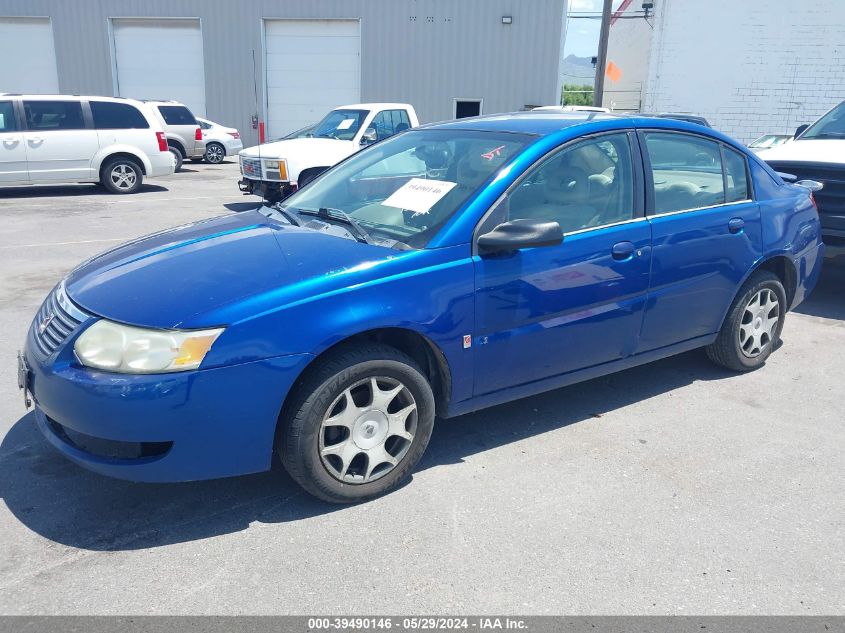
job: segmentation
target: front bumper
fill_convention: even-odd
[[[24,354],[29,368],[28,389],[34,399],[36,424],[47,440],[66,457],[89,470],[117,478],[148,482],[174,482],[225,477],[263,471],[270,468],[277,420],[285,397],[293,382],[312,357],[306,354],[286,356],[212,369],[153,375],[116,374],[93,370],[62,359],[44,360],[34,351],[34,342],[30,333]]]

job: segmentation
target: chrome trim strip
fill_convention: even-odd
[[[669,212],[661,213],[646,213],[647,216],[652,218],[670,216],[679,214],[711,209],[749,203],[754,201],[750,199],[746,199],[744,200],[731,202],[692,208]]]
[[[56,292],[56,300],[60,308],[66,312],[69,316],[79,322],[81,322],[89,318],[89,314],[83,311],[74,304],[72,302],[67,295],[64,281],[62,281]]]

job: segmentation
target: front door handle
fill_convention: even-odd
[[[741,218],[732,218],[729,222],[729,229],[730,233],[735,234],[741,233],[745,225],[745,221]]]
[[[632,255],[634,253],[635,247],[633,243],[629,241],[622,241],[613,245],[612,250],[612,255],[615,260],[623,261],[629,259]]]
[[[42,144],[44,139],[41,137],[29,137],[28,142],[29,140],[29,143],[34,145],[38,145]]]
[[[18,145],[18,144],[20,140],[19,138],[8,138],[3,140],[4,147],[13,148]]]

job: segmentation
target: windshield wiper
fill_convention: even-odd
[[[316,216],[325,219],[339,221],[347,225],[353,229],[352,233],[357,240],[363,243],[372,244],[374,243],[372,238],[366,230],[360,225],[358,221],[345,212],[339,209],[322,207],[317,211],[306,209],[299,209],[300,214]]]
[[[280,214],[291,224],[298,227],[302,226],[302,221],[295,214],[291,212],[285,207],[281,205],[277,204],[271,207]]]

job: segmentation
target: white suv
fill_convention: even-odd
[[[170,149],[176,159],[176,172],[180,171],[183,161],[187,159],[203,159],[205,152],[206,146],[199,123],[192,112],[183,104],[173,101],[144,100],[152,109],[164,129]]]
[[[175,164],[162,128],[148,107],[138,101],[120,98],[53,95],[16,95],[0,94],[0,186],[63,183],[100,182],[111,192],[121,194],[138,192],[144,178],[163,176],[174,173]]]

